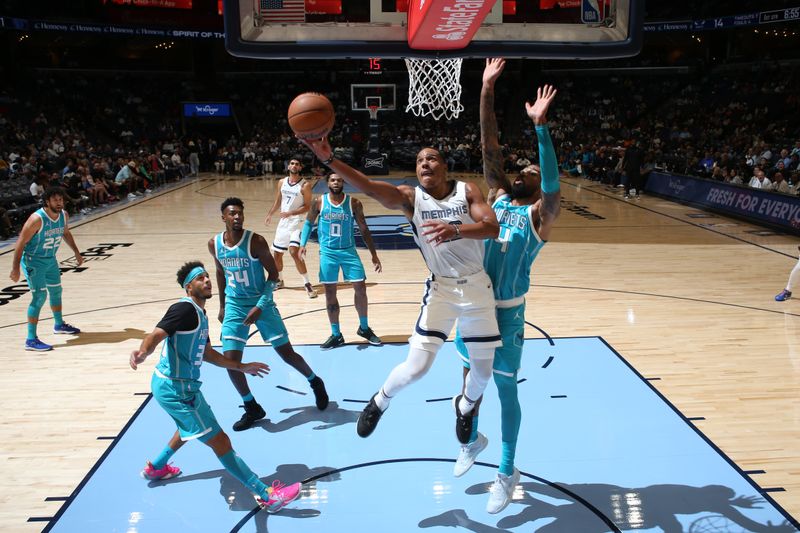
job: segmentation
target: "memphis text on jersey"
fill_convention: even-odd
[[[450,218],[450,217],[468,213],[468,206],[464,204],[458,206],[440,209],[420,210],[421,220]]]

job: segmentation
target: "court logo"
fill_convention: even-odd
[[[413,229],[409,221],[403,215],[380,215],[378,216],[366,216],[365,218],[376,249],[386,250],[389,249],[412,249],[417,248],[414,238],[414,234]],[[354,234],[357,246],[363,248],[367,247],[357,225],[354,225]]]
[[[114,255],[109,251],[119,247],[129,248],[134,243],[99,243],[99,245],[85,250],[81,254],[84,258],[84,262],[105,260]],[[0,289],[0,306],[5,305],[19,298],[30,291],[26,283],[21,283]],[[62,276],[69,272],[80,273],[88,270],[88,266],[78,266],[75,257],[70,258],[59,262],[59,269]]]

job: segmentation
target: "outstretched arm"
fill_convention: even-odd
[[[145,337],[140,345],[139,349],[135,350],[131,353],[129,363],[132,369],[136,370],[138,365],[144,362],[149,355],[153,352],[156,346],[168,337],[168,333],[164,330],[158,327],[156,327],[152,332]]]
[[[542,200],[540,212],[541,220],[539,234],[544,241],[548,239],[554,223],[560,213],[560,195],[559,171],[555,152],[547,124],[546,113],[557,92],[552,86],[546,85],[537,89],[537,99],[534,104],[526,103],[526,110],[528,115],[534,123],[538,141],[538,147],[540,158],[540,165]]]
[[[376,272],[382,272],[382,266],[377,254],[363,211],[363,204],[358,200],[353,198],[352,200],[353,212],[363,238],[371,254],[371,259]]]
[[[204,361],[229,370],[239,371],[257,377],[262,377],[270,373],[270,367],[264,363],[258,362],[243,363],[232,359],[227,358],[211,347],[210,341],[206,345],[203,357]]]
[[[488,187],[496,190],[497,196],[501,196],[505,191],[510,190],[510,186],[503,170],[503,156],[499,141],[498,129],[494,107],[494,90],[495,82],[502,72],[506,61],[501,58],[487,58],[483,78],[480,102],[480,119],[482,150],[484,174]]]
[[[337,159],[333,158],[333,152],[326,137],[321,139],[299,139],[303,143],[309,147],[319,160],[326,163],[329,168],[344,179],[348,183],[376,200],[386,208],[402,210],[409,217],[413,215],[413,189],[408,187],[398,187],[383,181],[369,179],[366,175]]]

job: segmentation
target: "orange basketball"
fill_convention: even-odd
[[[323,94],[311,92],[307,92],[299,95],[292,101],[288,109],[288,121],[291,128],[298,137],[306,139],[318,139],[327,135],[333,127],[335,119],[335,113],[331,101]]]

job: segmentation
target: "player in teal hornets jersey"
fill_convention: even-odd
[[[504,68],[504,59],[487,59],[480,102],[480,114],[485,178],[491,190],[497,191],[492,205],[500,225],[499,238],[485,241],[484,265],[493,283],[497,309],[497,318],[503,345],[495,350],[493,373],[501,404],[501,425],[502,455],[496,480],[489,490],[487,513],[499,513],[510,503],[514,488],[519,480],[519,471],[513,466],[521,419],[521,411],[517,391],[517,374],[520,368],[525,324],[525,296],[529,289],[531,265],[549,236],[560,209],[560,190],[556,157],[546,122],[546,113],[557,91],[548,84],[537,90],[537,99],[534,104],[526,103],[527,114],[534,123],[538,140],[540,166],[531,165],[525,168],[511,181],[505,176],[494,108],[494,84]],[[488,439],[478,431],[479,404],[475,407],[472,434],[467,444],[463,445],[454,468],[454,475],[461,476],[474,464],[477,456],[488,444]],[[466,348],[457,332],[456,347],[465,363],[465,378],[469,367]]]
[[[239,198],[228,198],[221,205],[222,219],[227,229],[208,241],[209,252],[215,258],[217,283],[220,288],[220,309],[218,317],[222,325],[222,346],[225,357],[241,362],[244,347],[249,337],[250,326],[255,324],[265,342],[269,342],[284,361],[306,377],[314,393],[317,407],[322,411],[328,406],[328,396],[322,379],[315,375],[304,359],[294,351],[282,319],[273,299],[273,291],[278,279],[278,271],[266,241],[261,235],[243,229],[244,219],[244,204]],[[246,430],[267,414],[254,398],[243,373],[229,371],[229,376],[234,386],[243,399],[245,411],[240,420],[232,426],[235,431]],[[268,280],[264,273],[265,268],[269,274]]]
[[[43,193],[44,206],[32,214],[25,223],[17,240],[10,277],[15,282],[19,282],[21,269],[25,275],[32,298],[27,311],[27,337],[24,349],[34,351],[49,351],[53,347],[39,340],[37,334],[37,327],[40,313],[49,292],[50,304],[54,317],[54,334],[80,334],[79,329],[64,322],[62,314],[62,299],[61,274],[56,256],[59,247],[62,240],[66,241],[74,253],[78,265],[83,264],[83,258],[68,227],[68,214],[63,210],[66,193],[61,187],[50,187]]]
[[[340,329],[339,320],[340,307],[337,296],[337,285],[341,268],[344,281],[353,283],[354,303],[360,322],[357,334],[373,345],[379,345],[383,343],[371,329],[368,322],[368,303],[366,291],[366,274],[355,247],[354,225],[358,224],[361,234],[370,252],[375,272],[382,272],[382,267],[363,213],[363,207],[360,201],[343,192],[344,180],[336,174],[330,174],[327,179],[330,192],[313,200],[302,231],[300,242],[300,255],[305,258],[307,241],[314,223],[319,216],[318,235],[320,250],[320,265],[319,278],[325,289],[327,312],[333,334],[320,346],[324,351],[343,345],[345,341]]]
[[[154,397],[175,422],[178,428],[163,450],[152,462],[148,461],[140,474],[147,480],[164,480],[180,475],[180,469],[167,462],[187,441],[196,439],[209,446],[229,473],[252,491],[259,506],[273,514],[300,496],[301,483],[296,483],[286,486],[278,482],[268,488],[235,452],[227,435],[220,427],[201,390],[200,365],[205,361],[233,372],[261,377],[269,373],[269,366],[260,362],[244,363],[225,357],[211,347],[205,306],[207,299],[213,295],[210,277],[201,262],[190,262],[183,265],[177,274],[177,280],[187,295],[172,306],[154,329],[130,355],[129,363],[134,370],[164,341],[160,358],[151,380],[151,389]]]

